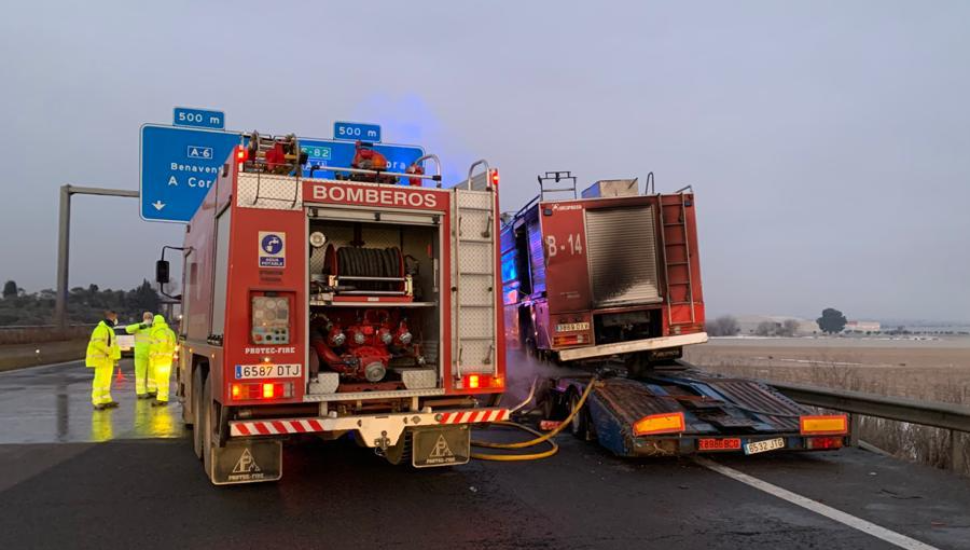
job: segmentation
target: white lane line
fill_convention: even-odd
[[[739,471],[703,458],[695,457],[695,462],[709,469],[759,490],[845,525],[852,528],[880,539],[899,547],[909,550],[939,550],[939,549],[906,536],[838,510],[811,499],[797,494]]]

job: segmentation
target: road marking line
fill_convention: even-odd
[[[880,539],[907,550],[939,550],[939,549],[901,534],[864,520],[787,490],[734,469],[703,458],[695,457],[695,462],[704,467],[793,504]]]

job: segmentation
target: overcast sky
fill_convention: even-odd
[[[970,2],[519,2],[120,2],[54,3],[37,0],[7,4],[0,19],[0,190],[0,279],[13,279],[30,291],[55,286],[57,191],[62,184],[138,189],[139,126],[147,122],[169,124],[175,104],[222,109],[231,129],[330,137],[335,118],[382,123],[386,141],[416,143],[440,155],[450,175],[464,171],[470,161],[484,156],[501,169],[503,208],[516,209],[536,193],[535,174],[547,170],[572,170],[583,182],[656,173],[658,189],[671,191],[689,183],[696,189],[706,299],[710,313],[763,313],[814,316],[825,306],[839,307],[851,317],[970,320]],[[141,222],[134,199],[75,197],[70,284],[129,288],[150,277],[162,244],[181,244],[182,225]]]

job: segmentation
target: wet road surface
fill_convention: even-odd
[[[560,435],[561,454],[545,461],[513,464],[476,462],[460,468],[421,470],[393,467],[371,452],[344,441],[287,445],[284,454],[284,478],[280,483],[218,488],[208,484],[180,422],[178,405],[156,410],[134,399],[130,361],[123,364],[127,380],[112,390],[121,407],[108,413],[93,413],[88,398],[91,373],[78,363],[0,374],[0,548],[274,548],[677,548],[785,548],[860,549],[899,547],[731,479],[687,459],[639,461],[619,459],[590,444]],[[950,474],[855,450],[830,454],[719,458],[717,462],[937,548],[970,548],[970,481]]]
[[[94,414],[90,398],[93,370],[85,368],[81,361],[0,373],[0,444],[16,443],[89,442],[100,442],[119,439],[176,438],[185,436],[186,432],[181,423],[179,405],[162,408],[152,408],[149,400],[139,400],[135,398],[133,363],[129,358],[120,362],[123,380],[114,375],[111,390],[113,399],[119,402],[119,407]]]

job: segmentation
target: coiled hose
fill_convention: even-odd
[[[515,422],[501,422],[496,425],[516,428],[537,436],[535,439],[511,443],[500,443],[478,440],[472,440],[471,445],[475,447],[504,450],[518,450],[546,443],[550,448],[542,452],[526,454],[500,454],[472,452],[470,457],[481,460],[508,462],[537,460],[547,458],[556,454],[559,449],[558,445],[551,439],[565,429],[581,411],[589,395],[597,382],[597,378],[594,377],[587,386],[576,405],[566,418],[553,430],[545,434],[539,432],[530,427]]]
[[[340,275],[349,276],[384,277],[402,277],[401,266],[403,260],[401,250],[396,247],[384,248],[372,248],[342,247],[336,250],[337,271]],[[394,290],[398,288],[400,283],[395,283],[364,281],[358,281],[353,284],[358,290]]]

